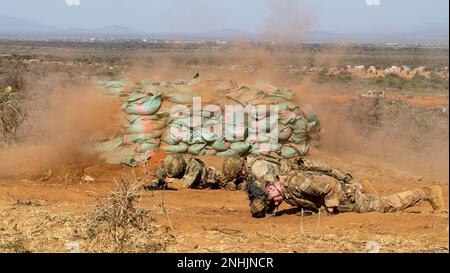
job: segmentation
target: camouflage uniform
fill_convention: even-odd
[[[276,207],[267,199],[266,186],[270,183],[280,180],[282,188],[281,195],[288,204],[314,211],[319,210],[322,206],[336,208],[338,212],[394,212],[406,209],[424,200],[429,202],[434,210],[441,210],[444,205],[440,186],[427,187],[403,192],[388,196],[379,196],[368,181],[356,182],[350,174],[338,170],[318,161],[299,158],[290,159],[273,159],[255,158],[252,164],[250,159],[250,177],[247,191],[250,201],[251,212],[254,217],[264,217],[266,212],[271,213]]]
[[[245,190],[248,183],[257,183],[262,179],[270,180],[274,180],[280,174],[279,161],[275,159],[262,156],[249,156],[242,160],[234,159],[237,162],[228,163],[227,165],[227,160],[232,161],[233,159],[226,159],[224,162],[223,170],[224,177],[221,183],[223,188],[230,190]],[[241,169],[246,168],[247,174],[244,176],[242,176]]]
[[[198,189],[205,188],[216,188],[220,187],[220,182],[223,178],[223,174],[219,171],[211,167],[206,167],[203,161],[199,159],[186,155],[179,155],[182,156],[185,162],[185,166],[180,174],[175,177],[170,177],[164,167],[165,166],[161,166],[157,169],[156,174],[160,184],[162,184],[168,189],[181,189],[194,188]]]
[[[426,200],[427,194],[423,189],[419,189],[407,191],[388,196],[371,195],[367,195],[362,192],[362,186],[356,182],[343,183],[328,173],[327,174],[308,171],[297,173],[292,172],[288,174],[285,180],[282,180],[282,195],[285,201],[291,205],[313,210],[318,210],[322,206],[331,207],[335,207],[341,212],[394,212],[403,210],[416,204],[421,201]]]
[[[343,172],[337,169],[333,169],[328,165],[316,160],[310,160],[298,157],[293,159],[277,159],[260,156],[256,157],[249,157],[248,162],[249,175],[255,183],[261,183],[257,181],[275,182],[278,177],[286,175],[291,172],[309,172],[317,174],[321,174],[332,177],[344,183],[348,183],[353,179],[351,175]]]

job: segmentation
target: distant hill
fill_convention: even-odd
[[[26,39],[55,39],[88,38],[92,37],[99,38],[158,39],[178,39],[201,40],[228,40],[237,39],[258,40],[263,36],[246,32],[236,29],[226,29],[217,31],[202,33],[147,33],[123,26],[117,25],[108,26],[100,28],[80,28],[64,29],[53,26],[49,26],[36,22],[24,19],[10,17],[0,14],[0,38],[15,39],[15,38]],[[299,37],[291,37],[293,42],[318,43],[426,43],[449,44],[449,38],[448,29],[441,26],[427,26],[431,28],[424,28],[418,31],[412,32],[395,32],[373,33],[338,33],[322,31],[311,31],[298,34]]]
[[[31,33],[45,33],[56,32],[60,30],[56,27],[48,26],[44,25],[37,22],[30,21],[25,19],[20,19],[7,16],[0,14],[0,33],[7,34]]]

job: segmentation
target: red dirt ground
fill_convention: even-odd
[[[369,240],[379,242],[381,252],[448,252],[448,211],[433,214],[429,204],[424,203],[403,212],[390,214],[372,213],[363,214],[347,213],[332,216],[314,215],[304,216],[290,213],[288,205],[283,205],[281,209],[285,213],[276,217],[269,216],[264,219],[254,219],[250,217],[247,198],[244,192],[231,192],[219,190],[183,190],[179,191],[148,192],[143,199],[143,206],[152,210],[161,225],[169,226],[169,222],[158,205],[163,199],[178,242],[169,247],[169,252],[367,252],[366,245]],[[97,202],[97,195],[105,195],[115,188],[114,178],[126,178],[137,177],[145,180],[144,168],[133,169],[119,165],[93,164],[84,166],[72,166],[55,170],[48,181],[41,181],[40,176],[32,175],[11,179],[0,180],[0,205],[4,208],[12,207],[19,200],[30,200],[46,203],[38,210],[55,209],[59,212],[78,213],[91,211]],[[448,181],[435,182],[412,176],[407,173],[370,162],[354,162],[321,153],[314,157],[330,164],[335,167],[347,170],[358,180],[369,179],[380,194],[389,194],[413,188],[436,184],[443,186],[447,209],[449,200],[448,189]],[[82,174],[87,174],[94,178],[95,182],[79,181]],[[153,167],[161,160],[162,156],[156,156],[149,162]],[[219,166],[220,162],[211,160],[210,164]]]

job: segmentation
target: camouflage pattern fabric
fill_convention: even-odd
[[[287,174],[291,171],[307,171],[316,172],[328,175],[335,178],[341,182],[348,183],[352,180],[352,176],[349,174],[337,169],[335,169],[324,163],[317,160],[311,160],[299,157],[291,159],[282,159],[280,163],[280,170],[283,174]]]
[[[345,185],[341,197],[341,203],[338,208],[339,211],[344,212],[357,212],[361,213],[370,212],[379,212],[384,213],[397,212],[413,206],[422,201],[425,200],[425,193],[422,189],[418,189],[406,191],[387,196],[374,195],[370,195],[362,193],[360,185],[359,187]]]
[[[280,181],[283,188],[282,194],[285,201],[289,204],[305,208],[311,210],[317,210],[323,205],[330,207],[338,206],[340,201],[340,183],[334,178],[330,176],[316,172],[304,171],[306,172],[292,172],[287,175],[286,179]]]
[[[291,172],[282,182],[283,190],[282,194],[286,202],[291,205],[301,207],[312,210],[318,210],[321,206],[332,207],[337,207],[340,212],[357,212],[361,213],[368,212],[381,212],[383,213],[400,211],[412,206],[425,199],[425,192],[421,189],[407,191],[388,196],[371,195],[367,195],[362,192],[362,186],[358,183],[353,181],[349,183],[342,183],[332,176],[316,172],[305,171],[298,173]]]
[[[265,157],[263,156],[258,156],[254,157],[247,157],[248,178],[245,183],[254,183],[262,189],[265,189],[266,183],[275,182],[281,174],[280,169],[279,160]]]
[[[219,182],[223,177],[222,173],[215,169],[210,167],[206,167],[204,163],[199,159],[187,155],[183,155],[186,163],[186,168],[182,173],[182,177],[168,177],[164,170],[164,166],[160,166],[155,173],[155,174],[160,181],[165,181],[165,187],[168,189],[175,189],[173,190],[192,188],[208,188],[219,187]]]

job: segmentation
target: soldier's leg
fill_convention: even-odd
[[[427,187],[403,192],[395,194],[389,196],[367,195],[360,193],[356,201],[356,210],[359,212],[383,212],[383,213],[400,211],[415,205],[422,201],[428,201],[432,205],[433,209],[437,210],[441,209],[443,205],[442,193],[439,185],[434,187]]]

